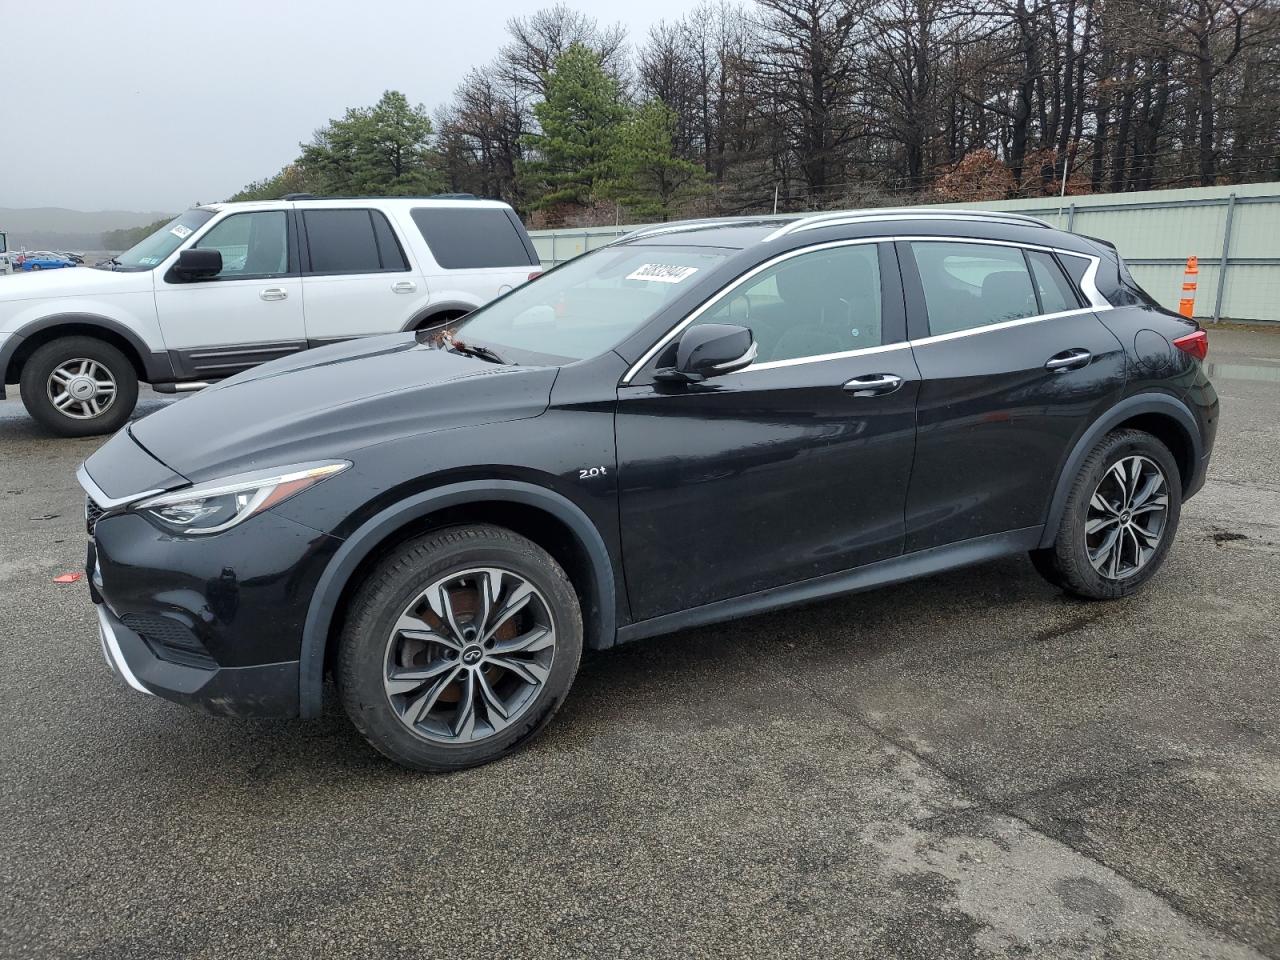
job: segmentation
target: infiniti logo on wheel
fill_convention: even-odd
[[[483,651],[481,647],[477,645],[471,645],[464,650],[461,658],[463,663],[469,666],[475,665],[483,658]]]

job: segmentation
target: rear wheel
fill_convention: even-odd
[[[1087,457],[1072,485],[1053,547],[1031,552],[1034,565],[1051,583],[1079,596],[1097,599],[1116,598],[1135,592],[1158,571],[1176,533],[1181,507],[1181,481],[1176,462],[1167,448],[1155,437],[1139,430],[1121,430],[1109,433]]]
[[[559,564],[536,544],[501,527],[480,525],[451,528],[408,542],[383,561],[358,590],[341,637],[337,677],[344,707],[359,731],[383,754],[405,766],[428,771],[456,770],[497,759],[541,731],[562,702],[576,674],[582,643],[582,622],[576,595]]]
[[[71,437],[112,433],[125,423],[135,407],[138,394],[138,379],[132,363],[117,347],[92,337],[72,336],[58,339],[39,347],[24,363],[20,379],[22,402],[32,417],[56,435]]]

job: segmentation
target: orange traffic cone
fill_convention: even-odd
[[[1187,258],[1184,277],[1182,285],[1182,296],[1179,302],[1179,313],[1185,317],[1190,318],[1194,317],[1194,310],[1195,294],[1197,289],[1198,267],[1198,257],[1193,255]]]

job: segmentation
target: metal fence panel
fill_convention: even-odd
[[[999,201],[984,203],[920,205],[939,208],[959,206],[1026,213],[1044,218],[1055,225],[1114,243],[1131,266],[1136,280],[1165,306],[1176,310],[1186,257],[1194,255],[1200,259],[1200,275],[1196,301],[1197,317],[1280,321],[1280,187],[1271,183],[1133,193],[1068,197],[1060,203],[1053,199]],[[530,231],[535,245],[546,268],[600,247],[641,225]],[[1228,262],[1220,281],[1218,264],[1225,252]]]

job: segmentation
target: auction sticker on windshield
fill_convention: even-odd
[[[646,281],[673,284],[681,282],[697,272],[698,268],[690,266],[661,264],[643,264],[624,279],[631,280],[642,280]]]
[[[170,233],[176,236],[180,239],[185,239],[193,233],[192,229],[179,223],[171,228]]]

